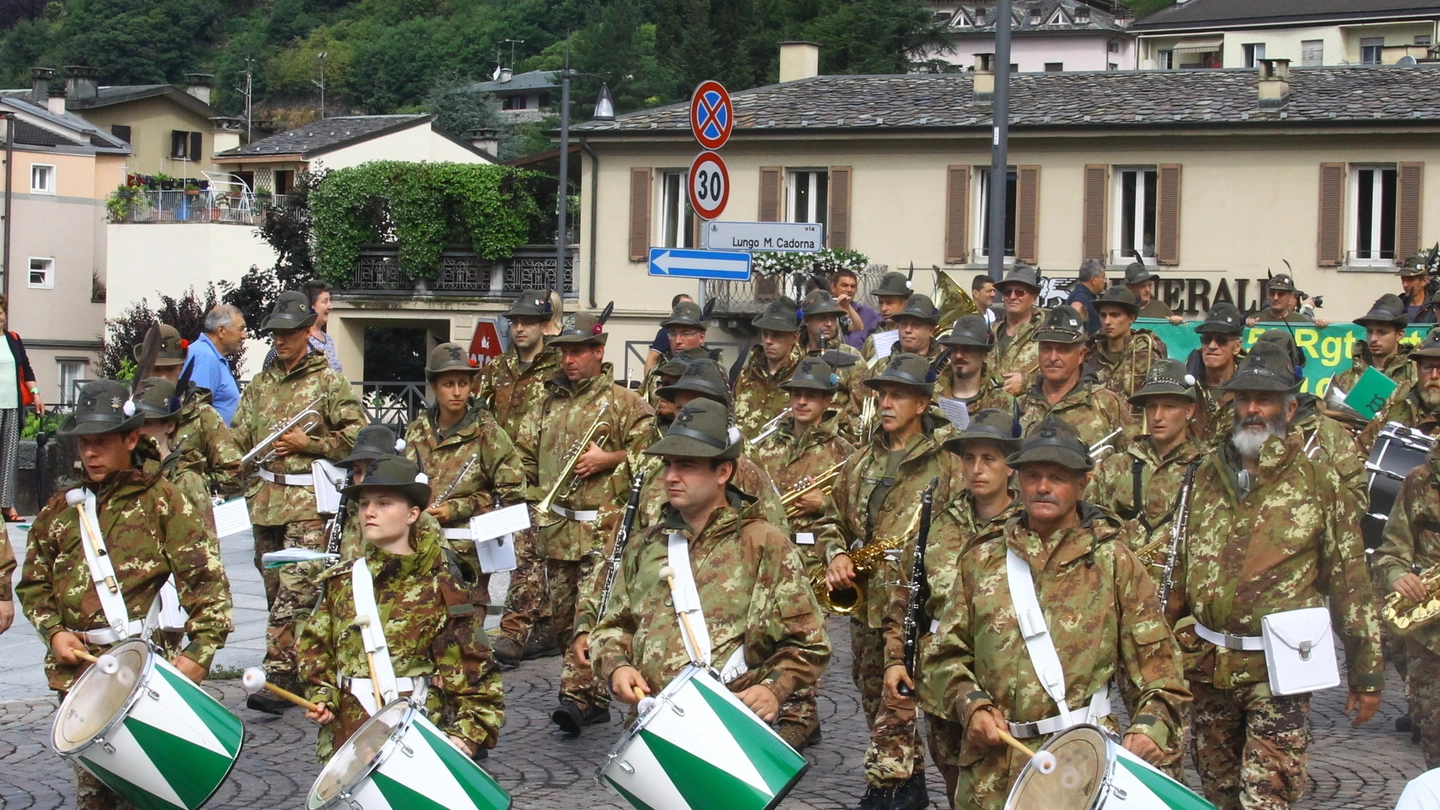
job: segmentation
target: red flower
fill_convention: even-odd
[[[188,340],[182,338],[180,341],[180,347],[184,350],[188,350],[189,345],[190,345]]]
[[[592,334],[599,336],[603,330],[603,326],[598,323],[592,326]]]

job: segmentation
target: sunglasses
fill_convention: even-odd
[[[1223,347],[1234,341],[1238,340],[1238,338],[1231,336],[1215,334],[1202,334],[1200,341],[1202,345],[1208,345],[1212,344]]]
[[[1030,293],[1028,289],[1017,287],[1009,287],[1000,291],[1001,297],[1022,297]]]

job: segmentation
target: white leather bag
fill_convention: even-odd
[[[1330,612],[1325,606],[1274,613],[1263,617],[1261,624],[1270,689],[1273,695],[1301,694],[1339,686],[1340,678],[1330,621]]]
[[[348,472],[327,459],[317,459],[312,462],[313,487],[316,500],[317,513],[321,515],[332,516],[338,512],[341,496],[340,490],[344,485]]]

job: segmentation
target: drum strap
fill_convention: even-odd
[[[688,648],[691,661],[706,668],[710,667],[712,656],[711,643],[690,561],[687,537],[677,532],[668,535],[667,560],[669,566],[674,572],[674,585],[672,596],[680,631]],[[687,628],[695,634],[696,638],[690,638]],[[681,618],[682,614],[688,617],[688,622]]]
[[[360,627],[362,644],[366,652],[373,660],[373,678],[377,681],[382,698],[386,704],[398,698],[399,690],[383,627],[383,620],[375,599],[373,578],[365,560],[362,556],[352,565],[352,589],[357,615],[357,623]],[[381,707],[369,705],[375,703],[374,688],[366,679],[364,692],[352,681],[350,691],[372,715]],[[369,622],[361,622],[360,617],[369,617]]]
[[[147,624],[153,624],[163,631],[184,631],[187,617],[180,603],[174,577],[172,574],[162,586],[157,598],[158,607],[158,615],[153,619],[147,618]],[[153,605],[151,614],[157,613]]]
[[[1074,724],[1066,699],[1065,675],[1036,592],[1029,564],[1012,550],[1007,549],[1007,578],[1013,606],[1032,665],[1041,682],[1042,687],[1059,708],[1059,715],[1066,727]]]
[[[140,622],[131,623],[122,588],[121,590],[103,536],[100,532],[94,493],[84,489],[84,499],[77,506],[82,544],[88,568],[108,626],[120,639],[140,634],[143,628]]]

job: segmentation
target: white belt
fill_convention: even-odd
[[[140,620],[132,620],[128,624],[126,633],[122,635],[112,627],[105,627],[87,631],[80,631],[67,628],[67,631],[73,634],[86,644],[100,646],[113,644],[121,640],[142,635],[145,629],[145,623]]]
[[[455,540],[468,540],[472,539],[472,531],[468,528],[442,529],[445,538]]]
[[[288,486],[297,486],[312,487],[314,483],[314,476],[310,474],[297,475],[277,473],[261,468],[255,471],[254,475],[272,483]]]
[[[372,694],[371,678],[354,678],[343,676],[340,679],[340,687],[345,690],[359,689],[366,694]],[[426,676],[417,677],[395,677],[397,691],[403,693],[413,693],[417,687],[417,684],[423,682]]]
[[[1093,696],[1087,709],[1083,712],[1071,712],[1068,724],[1064,715],[1058,715],[1038,721],[1022,723],[1008,723],[1011,735],[1018,739],[1023,739],[1058,733],[1079,724],[1092,723],[1112,713],[1108,684]]]
[[[1197,621],[1194,626],[1196,634],[1201,638],[1218,646],[1237,651],[1262,651],[1264,647],[1264,638],[1259,636],[1243,636],[1217,632],[1206,627]]]
[[[598,519],[598,510],[572,510],[552,503],[551,508],[552,512],[573,521],[582,522],[592,522]]]

